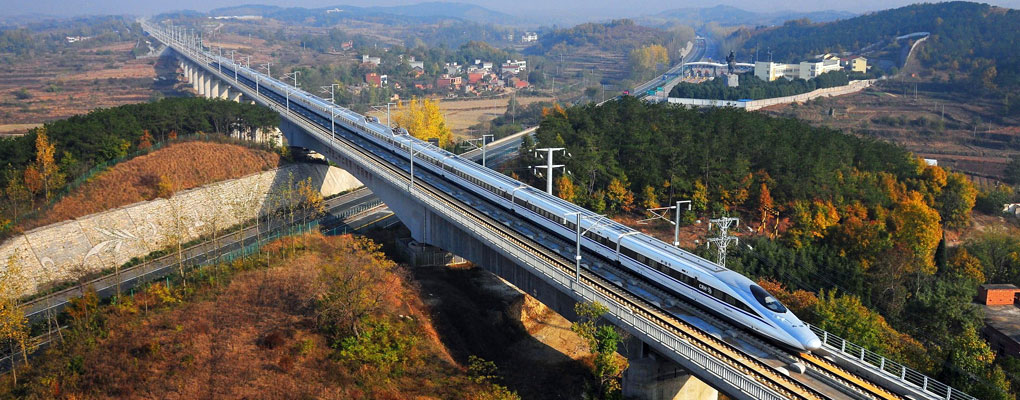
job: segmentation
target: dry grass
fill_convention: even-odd
[[[230,144],[199,142],[185,142],[172,145],[149,154],[121,163],[102,173],[60,200],[42,217],[23,226],[25,230],[65,220],[79,217],[142,201],[154,199],[157,195],[157,185],[161,180],[170,182],[176,190],[184,190],[223,180],[236,178],[277,167],[280,161],[278,154]]]
[[[238,271],[227,285],[205,284],[184,297],[184,303],[169,302],[160,285],[134,296],[105,314],[104,335],[99,335],[94,345],[72,344],[68,350],[54,349],[49,357],[37,359],[33,368],[23,375],[25,395],[67,398],[129,398],[172,399],[225,398],[265,399],[288,398],[359,399],[482,398],[490,386],[473,382],[462,368],[453,363],[437,339],[415,289],[406,281],[400,269],[388,269],[386,283],[371,290],[386,292],[384,307],[372,317],[401,327],[402,332],[420,338],[408,353],[401,373],[383,374],[371,364],[347,361],[333,349],[315,317],[318,301],[327,288],[322,277],[329,264],[347,261],[356,269],[392,263],[352,236],[325,237],[318,233],[278,241],[266,247],[271,267],[247,271],[245,262],[231,265]],[[77,373],[68,371],[69,362],[82,366]],[[11,383],[0,379],[1,387]]]

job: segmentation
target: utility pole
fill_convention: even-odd
[[[654,216],[652,217],[638,221],[638,223],[645,223],[648,221],[661,219],[674,224],[674,238],[673,245],[679,249],[679,237],[680,215],[680,205],[686,203],[688,212],[692,209],[692,201],[688,200],[683,200],[681,201],[677,201],[675,206],[652,208],[646,210]],[[668,219],[665,214],[670,210],[675,210],[675,222]]]
[[[712,238],[708,238],[709,245],[715,245],[717,249],[717,263],[725,268],[726,262],[726,255],[727,247],[731,244],[736,245],[738,242],[738,238],[734,236],[729,236],[729,229],[731,225],[735,226],[740,224],[738,218],[726,217],[716,219],[710,219],[709,229],[710,231],[713,224],[714,224],[720,229],[719,237]]]
[[[553,195],[553,172],[555,168],[561,168],[566,166],[564,165],[553,165],[553,153],[557,151],[565,151],[565,148],[542,148],[540,149],[536,149],[536,153],[543,151],[547,153],[547,164],[545,165],[534,166],[533,168],[539,169],[537,168],[545,169],[547,174],[547,185],[546,190],[548,194]]]
[[[564,215],[565,220],[571,215],[575,216],[576,229],[575,266],[575,282],[579,284],[580,282],[581,268],[581,241],[584,234],[593,229],[603,226],[603,224],[598,221],[586,230],[582,231],[581,221],[596,218],[604,218],[604,215],[584,215],[580,212],[570,212]]]
[[[234,72],[235,84],[238,80],[238,76],[237,65],[235,61],[235,50],[230,50],[231,62]]]
[[[470,139],[466,141],[469,143],[474,144],[475,141],[480,141],[481,145],[475,145],[482,150],[482,166],[485,167],[486,165],[486,152],[487,144],[491,142],[494,136],[490,134],[483,134],[481,138]]]

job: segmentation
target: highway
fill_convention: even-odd
[[[697,36],[694,42],[694,45],[689,53],[683,57],[683,62],[675,65],[662,74],[636,87],[631,91],[631,95],[638,97],[644,97],[648,95],[648,91],[654,90],[658,87],[672,86],[672,81],[682,79],[682,68],[687,63],[700,61],[707,54],[714,48],[707,37]]]

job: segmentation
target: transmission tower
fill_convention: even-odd
[[[729,236],[729,230],[731,226],[739,225],[739,219],[731,217],[725,217],[717,219],[710,219],[708,228],[710,232],[713,224],[719,228],[719,236],[707,239],[709,246],[715,245],[717,252],[717,263],[725,268],[726,262],[727,246],[738,244],[738,238],[734,236]]]

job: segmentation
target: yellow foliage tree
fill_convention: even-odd
[[[954,256],[949,261],[949,266],[952,273],[962,278],[971,280],[976,284],[981,284],[985,282],[986,278],[983,271],[981,261],[967,251],[966,248],[961,246]]]
[[[28,328],[26,316],[19,300],[26,290],[25,283],[25,278],[22,273],[21,268],[12,254],[7,260],[6,267],[0,270],[0,342],[6,341],[11,344],[10,353],[14,355],[15,345],[20,349],[25,365],[28,363],[26,348],[28,337]],[[10,357],[12,377],[16,384],[17,379],[14,356]]]
[[[894,230],[892,236],[894,244],[902,247],[911,253],[912,259],[908,264],[903,266],[903,272],[910,273],[919,271],[929,275],[935,273],[934,254],[942,235],[939,214],[925,203],[920,194],[913,192],[893,209],[890,216]]]
[[[708,196],[708,191],[706,186],[699,180],[694,182],[694,191],[691,198],[692,200],[692,207],[695,212],[700,212],[706,210],[708,206],[709,201]]]
[[[642,206],[647,209],[660,207],[660,203],[658,202],[657,195],[654,188],[649,185],[644,188],[642,195]]]
[[[445,147],[449,145],[451,138],[451,133],[446,123],[445,118],[439,108],[439,101],[427,98],[421,99],[415,98],[408,102],[402,111],[395,116],[395,121],[397,125],[405,128],[415,137],[423,140],[434,139],[438,139],[440,147]]]
[[[613,212],[626,211],[628,212],[633,210],[634,204],[634,197],[632,192],[630,192],[624,180],[613,178],[607,188],[607,192],[606,194],[608,202],[607,207],[609,211]]]
[[[570,178],[564,175],[556,180],[556,190],[557,196],[569,202],[573,202],[576,194],[574,185]]]
[[[663,46],[654,44],[630,51],[630,62],[635,71],[642,73],[654,71],[658,64],[669,64],[668,50]]]
[[[55,152],[55,146],[49,141],[44,127],[38,129],[35,143],[36,147],[36,156],[35,167],[39,175],[46,200],[50,200],[52,192],[64,184],[64,178],[57,167],[54,156]]]

